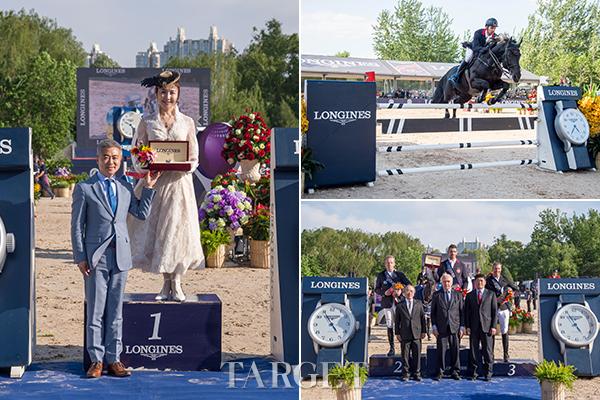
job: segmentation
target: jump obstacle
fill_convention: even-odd
[[[378,177],[427,172],[476,169],[493,167],[534,165],[540,168],[559,172],[583,169],[593,169],[593,164],[585,144],[565,144],[566,139],[560,137],[555,128],[555,118],[564,109],[577,107],[577,100],[581,98],[580,88],[543,86],[538,87],[538,102],[534,105],[524,103],[476,104],[421,104],[417,103],[391,104],[374,103],[375,84],[366,82],[320,81],[306,81],[307,114],[309,119],[310,133],[307,137],[307,146],[312,150],[314,158],[322,163],[326,168],[315,172],[313,179],[307,182],[307,187],[364,183],[371,185]],[[512,160],[405,168],[391,168],[376,171],[376,154],[388,153],[450,149],[489,148],[503,146],[536,146],[536,158]],[[514,130],[536,130],[536,140],[490,141],[424,145],[392,146],[376,146],[376,123],[382,124],[382,134]],[[514,117],[435,119],[409,119],[405,118],[376,120],[375,116],[377,109],[486,109],[491,108],[514,109],[524,109],[537,108],[539,116],[535,117]]]

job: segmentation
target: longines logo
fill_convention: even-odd
[[[125,73],[125,69],[121,68],[97,68],[95,73],[102,74],[103,74],[110,77],[114,76],[118,74],[123,74]]]
[[[12,152],[12,148],[11,139],[4,139],[0,140],[0,155],[5,154],[11,154]]]
[[[576,283],[571,282],[567,283],[557,282],[547,283],[547,289],[550,290],[596,290],[595,282],[574,282]]]
[[[125,347],[125,354],[134,354],[149,358],[153,361],[159,358],[172,354],[183,354],[183,345],[127,345]]]
[[[310,288],[313,289],[360,289],[360,282],[354,281],[356,282],[344,282],[334,281],[330,282],[324,281],[312,281]]]
[[[331,122],[337,123],[343,126],[347,124],[358,120],[371,118],[371,111],[314,111],[314,120],[327,120]]]

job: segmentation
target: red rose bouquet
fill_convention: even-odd
[[[231,127],[223,146],[222,155],[229,164],[233,164],[237,161],[248,160],[256,160],[261,163],[269,164],[270,160],[270,141],[271,129],[267,127],[260,113],[249,112],[242,115],[236,120],[230,122]]]

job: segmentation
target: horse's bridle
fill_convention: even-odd
[[[512,79],[511,74],[510,76],[511,70],[515,65],[507,65],[507,69],[503,67],[502,63],[494,53],[492,49],[490,49],[489,52],[492,59],[496,67],[502,72],[502,76],[506,76],[508,78]],[[507,40],[502,58],[504,62],[507,58],[508,47],[510,43],[510,40]],[[490,67],[490,65],[480,58],[482,57],[478,55],[478,59],[487,66]]]

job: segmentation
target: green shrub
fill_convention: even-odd
[[[70,183],[67,181],[63,180],[59,180],[57,181],[53,181],[52,184],[52,188],[55,189],[68,188],[70,187]]]
[[[578,378],[574,375],[575,367],[571,365],[563,365],[560,361],[558,365],[553,361],[544,360],[536,366],[534,374],[540,383],[543,381],[547,381],[564,384],[569,389],[573,389],[573,383]]]

